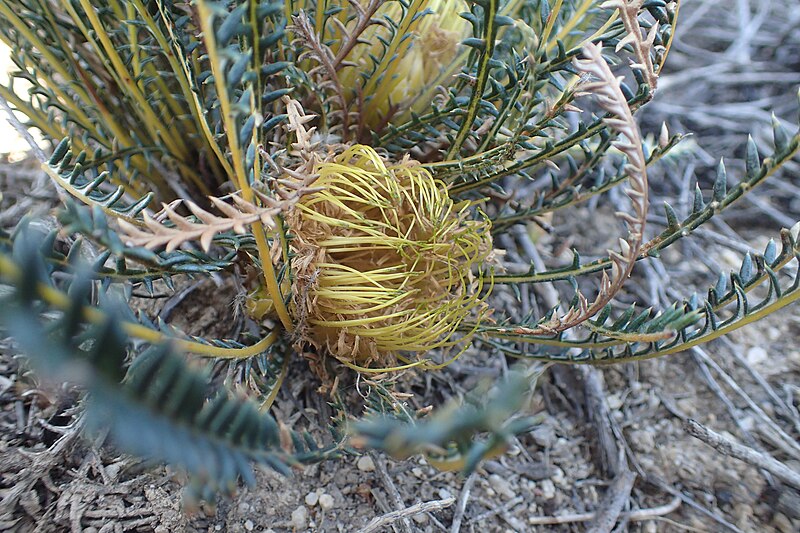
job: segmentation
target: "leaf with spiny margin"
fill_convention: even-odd
[[[466,474],[474,471],[480,461],[498,454],[505,450],[511,437],[530,431],[539,422],[539,418],[519,415],[533,390],[542,369],[532,368],[511,371],[503,380],[490,387],[488,382],[481,384],[466,397],[462,406],[453,403],[437,410],[422,419],[410,421],[407,416],[392,416],[388,414],[376,414],[356,423],[353,428],[355,434],[351,442],[356,448],[365,447],[379,449],[398,459],[403,459],[417,453],[423,453],[430,464],[441,470],[456,470]]]
[[[286,474],[292,464],[324,459],[336,453],[336,447],[320,446],[307,439],[293,451],[282,446],[281,429],[271,416],[263,414],[250,402],[234,398],[209,388],[206,375],[190,368],[169,344],[156,344],[133,356],[133,363],[127,366],[130,340],[121,328],[123,312],[109,300],[100,300],[103,319],[87,324],[85,312],[91,293],[92,275],[76,274],[67,291],[69,306],[63,314],[45,325],[40,314],[48,307],[40,305],[39,286],[50,284],[50,278],[40,251],[45,235],[28,228],[21,228],[12,255],[2,254],[0,275],[16,289],[5,294],[0,309],[0,320],[40,370],[55,377],[75,380],[89,392],[87,407],[88,428],[92,430],[109,429],[114,445],[139,456],[185,468],[190,475],[189,499],[204,499],[216,492],[232,493],[241,477],[250,487],[256,484],[251,463],[262,464]]]
[[[134,149],[108,154],[95,152],[93,158],[89,160],[87,152],[81,151],[76,155],[71,152],[72,141],[65,138],[57,146],[48,162],[43,165],[44,169],[58,185],[87,205],[100,207],[109,216],[132,220],[145,210],[153,198],[153,193],[149,193],[137,199],[130,200],[123,185],[113,185],[117,169],[113,163],[145,149]]]
[[[720,199],[706,204],[699,184],[695,185],[694,199],[691,213],[680,224],[668,227],[657,236],[645,244],[639,259],[657,255],[676,241],[689,235],[696,229],[713,218],[717,214],[732,206],[743,196],[754,189],[790,161],[800,150],[800,130],[790,140],[788,144],[782,152],[774,152],[762,162],[758,171],[728,189],[726,172],[719,173],[714,185],[718,195],[722,191],[724,182],[725,195]],[[609,258],[605,258],[583,264],[579,264],[537,272],[533,269],[524,274],[509,274],[495,275],[493,279],[495,284],[548,282],[562,280],[603,270],[612,267]],[[716,193],[712,190],[712,197]]]

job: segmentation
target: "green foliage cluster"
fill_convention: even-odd
[[[666,228],[649,240],[644,228],[647,211],[647,171],[682,140],[664,130],[657,143],[642,142],[631,114],[651,99],[671,44],[680,3],[674,1],[422,0],[287,0],[283,3],[257,0],[0,0],[0,38],[12,48],[16,68],[0,96],[54,143],[51,157],[41,165],[65,195],[59,232],[38,233],[26,219],[11,235],[0,235],[0,277],[10,288],[0,305],[1,324],[39,366],[87,387],[89,419],[111,429],[116,444],[132,453],[184,467],[191,475],[191,496],[202,499],[234,488],[238,478],[253,484],[252,461],[286,472],[288,467],[370,447],[401,457],[424,452],[434,464],[467,471],[536,422],[520,414],[537,375],[526,362],[490,391],[421,419],[405,411],[388,382],[375,382],[367,397],[365,419],[354,423],[341,396],[331,395],[337,415],[325,444],[280,426],[267,412],[286,376],[303,324],[297,313],[296,237],[287,227],[286,216],[303,195],[313,194],[317,165],[349,146],[362,143],[391,163],[412,160],[444,186],[453,202],[480,203],[494,236],[623,186],[633,208],[619,216],[625,227],[618,250],[588,262],[576,251],[570,265],[521,273],[496,273],[486,264],[473,273],[486,286],[556,283],[572,289],[572,298],[540,315],[462,320],[450,332],[503,356],[550,362],[602,364],[668,355],[711,340],[783,308],[800,297],[800,278],[785,273],[800,251],[797,234],[787,229],[760,254],[747,254],[738,272],[723,273],[705,296],[691,295],[666,309],[614,311],[611,303],[638,260],[657,256],[769,178],[800,151],[800,135],[774,122],[774,147],[767,149],[748,141],[746,174],[732,181],[721,163],[711,192],[697,188],[690,214],[682,219],[665,204]],[[257,270],[268,319],[256,338],[223,339],[195,337],[132,310],[124,301],[135,288],[152,294],[157,283],[172,287],[177,276],[239,275],[249,268]],[[251,399],[240,399],[185,359],[188,352],[223,363],[250,388]],[[134,246],[119,221],[144,232],[181,237],[165,250],[146,242]],[[338,361],[317,345],[312,360],[320,376],[337,373]],[[397,354],[399,367],[415,366],[425,357],[446,362],[453,354]],[[214,216],[207,197],[233,194],[237,199]],[[172,207],[168,218],[152,215],[159,202]],[[385,369],[359,368],[365,375]]]

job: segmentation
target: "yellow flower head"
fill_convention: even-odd
[[[403,115],[412,110],[420,111],[430,106],[431,91],[456,73],[460,65],[457,60],[460,41],[470,35],[470,24],[458,14],[469,10],[464,0],[414,0],[404,9],[399,2],[386,2],[376,15],[377,19],[387,18],[402,22],[396,33],[392,34],[385,26],[377,24],[368,27],[361,38],[371,45],[355,46],[347,58],[351,66],[342,70],[341,79],[345,87],[362,87],[366,123],[375,125],[393,113]],[[361,81],[356,78],[362,73],[372,73]],[[379,64],[374,64],[374,57],[383,57]],[[411,13],[402,17],[403,9]]]
[[[455,345],[464,339],[454,333],[467,315],[485,313],[481,282],[472,275],[472,268],[484,262],[491,250],[490,223],[486,218],[473,219],[473,203],[468,201],[455,204],[449,196],[445,185],[416,163],[407,159],[395,165],[387,165],[371,147],[355,145],[330,161],[317,164],[318,191],[303,197],[286,219],[292,237],[293,311],[301,338],[328,352],[343,362],[363,366],[372,364],[389,365],[435,348]]]

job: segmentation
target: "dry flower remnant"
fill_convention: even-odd
[[[649,205],[648,196],[647,165],[642,149],[642,143],[637,125],[620,87],[622,79],[614,76],[602,55],[602,44],[587,43],[583,49],[584,59],[574,59],[574,65],[578,72],[588,77],[579,86],[580,92],[576,96],[592,95],[596,98],[601,108],[610,114],[605,123],[622,137],[612,144],[628,158],[624,170],[628,178],[629,188],[624,189],[632,206],[632,213],[616,213],[627,226],[628,236],[619,239],[620,251],[608,250],[611,263],[611,276],[603,272],[596,299],[591,303],[579,294],[579,305],[572,307],[564,316],[556,316],[546,323],[540,324],[535,329],[519,328],[517,332],[531,334],[554,333],[564,331],[584,322],[599,312],[620,290],[630,274],[642,248],[644,232]]]

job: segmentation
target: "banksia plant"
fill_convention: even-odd
[[[72,360],[95,370],[82,375],[92,397],[101,399],[121,387],[112,410],[90,401],[89,413],[112,424],[117,444],[133,452],[179,464],[193,474],[192,494],[198,498],[233,489],[238,478],[253,482],[248,460],[281,469],[370,446],[401,456],[424,452],[433,463],[467,471],[536,421],[520,415],[538,372],[528,363],[467,406],[448,409],[420,422],[397,402],[397,372],[439,371],[477,343],[489,354],[550,362],[607,363],[668,355],[711,340],[790,304],[800,296],[800,283],[785,273],[798,252],[797,234],[787,229],[760,254],[746,255],[738,272],[722,274],[704,299],[692,294],[659,311],[612,307],[639,260],[657,256],[767,179],[800,151],[800,136],[776,122],[774,149],[767,155],[749,140],[746,173],[731,186],[722,163],[712,191],[696,190],[692,212],[682,220],[668,204],[660,233],[648,226],[648,170],[682,141],[664,128],[656,141],[643,141],[633,114],[657,92],[658,76],[670,49],[679,2],[629,0],[561,2],[506,0],[288,0],[284,1],[0,0],[0,38],[13,49],[16,68],[0,97],[53,144],[52,154],[42,165],[65,199],[58,232],[40,235],[28,219],[1,241],[0,276],[12,288],[0,313],[4,324],[35,361],[44,348],[64,366]],[[602,257],[585,262],[576,250],[570,263],[525,271],[507,266],[495,242],[514,225],[541,224],[555,211],[577,208],[619,186],[626,196],[617,245]],[[233,276],[242,293],[237,301],[253,326],[248,335],[233,339],[197,337],[132,309],[119,297],[137,288],[153,294],[157,282],[172,286],[177,276]],[[281,427],[267,412],[296,357],[319,377],[338,411],[329,443]],[[508,316],[494,305],[493,292],[538,283],[556,284],[566,298],[539,315]],[[237,383],[213,381],[182,360],[187,353],[227,363]],[[198,453],[177,455],[162,443],[141,443],[125,419],[133,412],[137,423]],[[374,383],[364,405],[348,406],[337,385],[343,379],[363,379]],[[231,398],[225,386],[247,391],[257,403]],[[756,287],[767,287],[766,296],[751,296]]]

